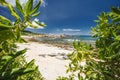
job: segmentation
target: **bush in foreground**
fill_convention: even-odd
[[[40,12],[38,12],[39,7],[41,3],[41,0],[35,5],[33,5],[33,0],[28,0],[26,4],[21,5],[19,0],[16,0],[16,8],[15,8],[10,4],[8,3],[4,0],[0,0],[0,4],[6,7],[7,7],[10,12],[9,16],[10,15],[12,15],[15,19],[15,21],[13,22],[7,18],[3,16],[0,15],[0,80],[43,80],[43,79],[39,71],[37,66],[34,64],[34,60],[33,60],[28,63],[25,61],[24,54],[26,51],[26,49],[19,51],[16,50],[16,48],[17,48],[15,43],[18,42],[25,42],[25,40],[21,38],[21,32],[28,26],[34,27],[36,28],[37,26],[32,24],[32,21],[31,21],[35,16],[39,15]],[[37,24],[41,26],[45,26],[46,25],[39,23],[41,22],[33,21]],[[18,14],[19,13],[21,14]]]
[[[98,15],[98,20],[95,20],[95,21],[97,24],[98,25],[94,28],[92,28],[93,37],[97,38],[96,42],[95,43],[95,47],[93,47],[85,43],[79,42],[75,42],[73,43],[75,51],[74,49],[73,53],[69,54],[68,57],[71,62],[70,62],[68,67],[67,72],[71,72],[72,79],[71,77],[60,77],[56,80],[76,80],[74,79],[83,80],[120,80],[120,8],[116,8],[112,7],[111,10],[112,11],[108,13],[102,12],[99,17]]]

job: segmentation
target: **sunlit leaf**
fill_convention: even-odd
[[[35,17],[39,15],[41,13],[39,12],[32,14],[32,17]]]
[[[37,21],[35,21],[35,23],[42,27],[47,26],[43,23],[41,23]]]
[[[12,16],[13,16],[18,20],[20,20],[20,18],[18,14],[11,4],[7,4],[7,8],[8,7],[10,11]]]
[[[26,4],[26,12],[27,16],[31,11],[33,6],[33,0],[28,0]]]
[[[5,56],[1,58],[4,60],[9,60],[13,58],[12,56]]]
[[[0,0],[0,4],[5,5],[6,5],[6,1],[4,0]]]
[[[7,25],[0,23],[0,29],[9,29],[14,27]]]
[[[32,60],[27,64],[26,68],[27,66],[27,68],[32,66],[33,65],[34,65],[35,60]]]
[[[26,51],[26,49],[19,51],[14,54],[14,56],[15,58],[25,53]]]
[[[5,17],[1,16],[0,17],[0,23],[11,25],[11,21]]]

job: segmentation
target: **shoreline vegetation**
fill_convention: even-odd
[[[48,34],[50,35],[42,34],[24,33],[23,31],[29,26],[33,28],[41,27],[46,26],[44,23],[36,21],[35,18],[32,22],[32,19],[40,14],[38,10],[42,2],[42,0],[38,1],[38,2],[35,6],[33,3],[34,0],[29,0],[23,5],[20,4],[20,0],[16,0],[16,8],[14,7],[9,3],[4,0],[1,0],[0,3],[2,6],[6,6],[10,11],[10,13],[14,18],[15,16],[15,20],[14,24],[13,21],[8,19],[4,16],[0,15],[0,69],[0,80],[120,80],[120,31],[120,9],[118,6],[117,8],[113,7],[111,8],[111,12],[105,13],[107,12],[103,12],[98,16],[98,20],[95,20],[97,26],[92,28],[92,32],[93,36],[97,39],[92,39],[91,36],[76,36],[60,35],[56,35]],[[29,42],[25,43],[25,40]]]

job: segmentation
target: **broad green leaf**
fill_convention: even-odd
[[[10,25],[11,23],[11,21],[5,17],[1,16],[0,17],[0,23],[6,23]]]
[[[35,14],[33,13],[37,12],[38,8],[39,9],[41,2],[41,0],[40,0],[36,6],[34,7],[30,13],[30,15]]]
[[[20,11],[23,16],[24,16],[24,12],[19,0],[16,0],[16,6],[19,11]]]
[[[0,42],[3,42],[4,41],[13,39],[14,41],[15,37],[12,31],[8,29],[6,30],[4,30],[0,31]]]
[[[5,0],[0,0],[0,4],[1,3],[5,2]]]
[[[15,58],[25,53],[26,51],[26,49],[19,51],[14,54],[14,58]]]
[[[43,23],[41,23],[37,21],[35,21],[35,23],[42,27],[47,26]]]
[[[4,56],[3,55],[2,60],[7,60],[7,61],[13,58],[10,56]]]
[[[77,43],[74,39],[73,45],[76,50],[77,47]]]
[[[21,38],[21,33],[25,28],[28,25],[26,24],[28,20],[28,24],[32,26],[37,27],[33,25],[31,21],[32,17],[34,16],[34,17],[40,14],[41,13],[37,12],[40,3],[39,3],[33,8],[33,0],[28,0],[27,4],[22,5],[20,4],[20,0],[16,0],[16,7],[18,8],[14,8],[8,1],[8,3],[4,0],[0,0],[0,4],[4,5],[5,6],[9,9],[10,13],[16,19],[13,24],[12,21],[8,19],[3,16],[0,15],[0,61],[0,80],[29,80],[27,79],[34,80],[42,80],[41,74],[40,74],[37,66],[35,66],[34,61],[32,61],[29,63],[26,62],[23,54],[26,52],[26,49],[19,51],[17,51],[15,46],[17,41],[21,42],[25,40]],[[24,16],[20,16],[17,11],[18,11]],[[42,25],[44,24],[39,23]],[[31,14],[32,11],[33,13]],[[26,67],[28,66],[29,68]],[[33,11],[31,10],[33,9]],[[20,20],[21,19],[23,20]]]
[[[28,0],[26,4],[26,12],[27,16],[30,16],[28,15],[31,11],[33,6],[33,0]]]
[[[120,41],[120,36],[118,36],[114,39]]]
[[[23,72],[23,74],[25,74],[35,71],[35,69],[33,68],[26,68]]]
[[[39,15],[41,13],[39,12],[32,14],[32,17],[35,17]]]
[[[10,74],[11,75],[20,70],[20,68],[13,68]]]
[[[16,11],[11,4],[8,3],[7,6],[8,7],[10,11],[12,16],[13,16],[18,20],[20,20],[20,18]]]
[[[6,1],[4,0],[0,0],[0,2],[2,5],[6,5]]]
[[[26,67],[29,68],[33,66],[35,61],[34,59],[32,60],[28,63]]]
[[[25,39],[21,38],[20,38],[18,42],[21,43],[27,43],[27,41]]]
[[[9,29],[14,27],[7,25],[0,23],[0,29]]]
[[[81,80],[81,77],[79,72],[78,75],[78,79]]]
[[[94,22],[99,23],[101,21],[99,20],[94,20]]]
[[[14,70],[13,68],[11,75],[17,75],[18,76],[26,74],[34,71],[34,69],[30,68],[15,68]]]
[[[112,7],[111,10],[115,13],[119,15],[120,15],[120,9],[118,8],[116,8]]]
[[[115,18],[113,18],[113,21],[116,22],[120,21],[120,16],[119,16]]]

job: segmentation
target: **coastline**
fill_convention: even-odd
[[[59,42],[61,43],[57,42],[52,41],[54,42],[52,42],[48,40],[47,41],[45,40],[46,41],[42,40],[43,41],[38,40],[38,38],[44,38],[44,35],[39,37],[37,36],[38,37],[34,36],[22,36],[22,38],[23,38],[28,42],[36,42],[41,44],[45,44],[52,45],[52,46],[62,48],[68,50],[73,50],[73,44],[71,43],[63,43]],[[48,38],[49,38],[49,37],[48,36]]]
[[[74,49],[73,44],[74,41],[78,42],[79,41],[83,41],[81,42],[86,43],[93,46],[95,45],[96,38],[92,38],[92,36],[88,35],[57,35],[47,34],[49,35],[45,34],[36,34],[38,35],[32,34],[34,35],[27,35],[21,36],[28,41],[33,42],[38,42],[44,44],[48,44],[62,48],[69,50],[70,50]]]

